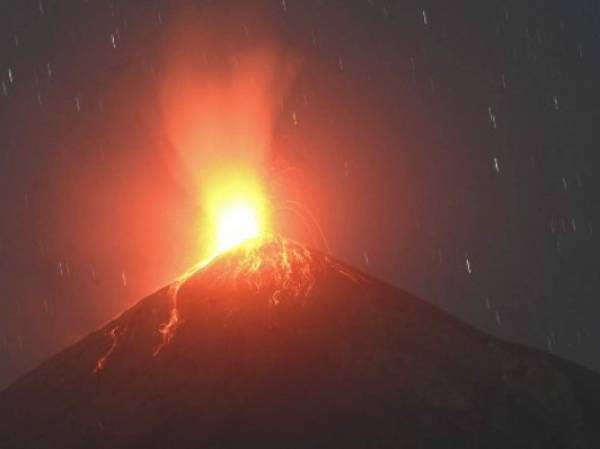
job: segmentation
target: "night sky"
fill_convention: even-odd
[[[172,165],[173,154],[160,94],[175,60],[182,59],[208,71],[238,57],[266,36],[301,62],[286,94],[278,97],[266,172],[277,195],[301,202],[320,224],[332,255],[420,296],[485,331],[516,342],[544,349],[600,371],[600,280],[598,276],[598,128],[600,124],[600,4],[596,1],[502,1],[472,2],[376,0],[188,1],[21,0],[1,2],[0,23],[0,388],[162,286],[197,261],[197,197],[182,185]],[[278,231],[325,250],[313,226],[281,211]],[[177,25],[183,17],[197,25],[202,53],[178,44]],[[276,189],[294,171],[293,188]]]

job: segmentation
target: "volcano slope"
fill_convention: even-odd
[[[409,294],[371,278],[323,254],[275,237],[245,244],[143,300],[104,327],[41,365],[0,394],[0,448],[112,448],[599,448],[600,376],[546,354],[503,342],[483,334]]]

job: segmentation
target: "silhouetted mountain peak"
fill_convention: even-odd
[[[51,359],[0,394],[0,448],[191,448],[418,447],[429,448],[456,447],[517,448],[593,447],[600,440],[594,424],[600,397],[598,376],[540,352],[501,342],[464,324],[431,305],[348,266],[327,255],[281,237],[271,236],[247,242],[190,272],[167,287],[146,298],[101,329]]]

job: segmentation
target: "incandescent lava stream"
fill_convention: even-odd
[[[245,241],[167,287],[147,297],[107,325],[39,366],[0,394],[0,448],[76,448],[262,448],[600,448],[596,417],[600,415],[600,376],[547,354],[504,342],[484,334],[410,294],[372,278],[320,252],[274,235]]]

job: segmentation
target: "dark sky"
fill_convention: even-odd
[[[598,277],[598,140],[600,88],[600,7],[597,1],[502,1],[472,2],[376,0],[188,1],[2,1],[0,24],[0,387],[97,327],[145,295],[165,284],[195,261],[195,215],[198,200],[180,185],[169,165],[169,143],[159,99],[160,84],[171,68],[164,53],[178,17],[192,15],[222,31],[208,47],[207,63],[241,53],[265,32],[302,60],[294,83],[278,107],[269,162],[275,180],[280,166],[293,166],[300,174],[296,195],[319,221],[335,256],[417,294],[484,330],[510,340],[542,348],[600,371],[600,281]]]

